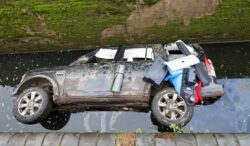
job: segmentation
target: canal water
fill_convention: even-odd
[[[189,124],[182,128],[182,132],[250,132],[250,60],[250,43],[236,43],[232,44],[215,44],[203,45],[207,54],[207,55],[213,60],[219,80],[217,81],[225,86],[225,94],[221,99],[212,105],[195,107],[195,109],[193,117]],[[0,55],[0,132],[48,132],[40,124],[30,125],[22,124],[16,121],[12,114],[12,106],[13,98],[11,95],[13,88],[20,80],[21,76],[28,70],[38,68],[65,65],[69,64],[85,53],[84,51],[72,51],[70,52],[38,53],[32,54],[22,54],[16,55],[12,54],[4,55]],[[61,131],[68,132],[116,132],[120,131],[127,132],[134,132],[139,129],[143,132],[157,132],[159,128],[151,123],[150,113],[122,112],[84,112],[82,113],[72,114],[70,121]]]

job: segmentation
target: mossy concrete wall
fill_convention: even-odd
[[[72,1],[64,0],[0,0],[0,53],[21,52],[78,49],[84,49],[125,44],[154,43],[165,43],[179,39],[191,42],[222,41],[226,40],[245,40],[250,39],[250,0],[244,0],[183,0],[76,0]]]

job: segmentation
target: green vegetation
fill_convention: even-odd
[[[189,25],[185,26],[181,19],[174,20],[168,23],[164,26],[154,26],[147,29],[147,34],[145,34],[150,36],[150,40],[154,42],[159,42],[172,41],[177,39],[181,39],[189,41],[206,41],[229,40],[242,40],[250,38],[250,26],[249,28],[250,20],[250,0],[223,0],[222,3],[216,12],[212,15],[201,18],[192,18]]]
[[[72,42],[77,46],[86,46],[96,44],[101,44],[101,32],[108,27],[119,24],[125,24],[126,20],[133,8],[133,3],[129,0],[122,1],[118,0],[48,0],[9,0],[0,5],[0,39],[7,39],[13,41],[20,38],[35,37],[52,39],[54,45],[63,44],[71,46]],[[35,50],[29,47],[28,47],[28,50]],[[32,44],[34,48],[37,44]],[[0,52],[5,52],[5,50],[1,50]],[[53,49],[55,47],[49,46]]]
[[[250,38],[250,0],[222,0],[222,3],[213,15],[202,17],[204,18],[191,18],[189,25],[184,25],[181,18],[171,21],[162,26],[155,26],[147,28],[146,31],[138,35],[124,34],[128,36],[120,36],[118,35],[111,39],[103,40],[102,35],[103,30],[112,26],[118,25],[127,26],[127,19],[135,8],[136,0],[1,0],[0,5],[0,53],[36,51],[61,50],[88,48],[93,48],[102,46],[132,43],[164,43],[181,39],[192,42],[226,40],[241,40]],[[151,6],[160,0],[144,0],[144,4]]]
[[[152,5],[158,2],[160,0],[144,0],[145,4],[150,5]]]
[[[179,126],[175,124],[172,124],[168,127],[171,128],[174,133],[181,133],[181,128]]]
[[[135,134],[138,135],[142,133],[142,129],[141,128],[137,128],[135,131]]]

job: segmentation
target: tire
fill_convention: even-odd
[[[52,108],[52,99],[48,92],[43,89],[44,88],[34,87],[30,87],[22,92],[15,100],[13,106],[13,114],[17,121],[18,121],[25,124],[34,124],[39,122],[45,118],[46,118]]]
[[[154,97],[151,104],[152,116],[159,124],[159,125],[164,126],[169,126],[172,124],[174,124],[181,127],[185,126],[191,119],[193,114],[193,106],[188,104],[187,103],[186,99],[178,95],[174,89],[170,88],[169,88],[158,92]],[[174,100],[174,95],[176,98],[176,100]]]
[[[151,111],[150,118],[153,125],[159,125],[158,121],[156,120],[152,113]]]
[[[49,114],[46,119],[40,122],[41,126],[49,130],[59,130],[63,128],[68,122],[70,118],[71,114],[72,113],[66,112],[54,111],[50,113]]]

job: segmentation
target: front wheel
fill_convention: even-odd
[[[63,128],[68,122],[70,118],[71,114],[71,113],[68,112],[54,111],[50,113],[47,118],[40,122],[41,126],[42,126],[47,129],[50,130],[59,130]]]
[[[165,126],[169,126],[172,124],[178,125],[178,126],[182,127],[186,125],[190,120],[192,118],[193,112],[193,106],[188,104],[187,103],[186,99],[179,95],[178,95],[174,89],[170,88],[171,89],[165,89],[157,93],[154,97],[152,101],[151,108],[153,116],[157,122],[158,123],[161,125]]]
[[[15,100],[13,106],[13,112],[14,116],[16,119],[18,121],[25,124],[34,124],[40,121],[45,118],[48,115],[52,108],[52,100],[49,94],[43,88],[35,87],[30,87],[22,92]]]

